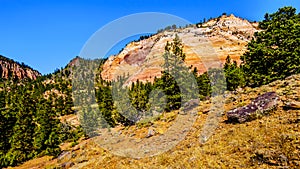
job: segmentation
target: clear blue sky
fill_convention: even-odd
[[[123,16],[140,12],[162,12],[172,14],[183,18],[193,23],[195,23],[205,18],[215,17],[225,12],[228,14],[232,13],[237,16],[254,21],[262,20],[265,13],[267,12],[271,13],[284,6],[292,6],[296,8],[299,13],[300,4],[300,0],[208,0],[204,1],[190,0],[153,0],[149,1],[143,0],[122,0],[118,1],[114,0],[64,0],[0,0],[0,39],[0,55],[4,55],[17,61],[25,63],[44,74],[53,72],[57,68],[63,67],[73,58],[78,55],[81,49],[90,36],[100,28],[110,22]]]

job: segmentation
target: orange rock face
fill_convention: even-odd
[[[105,63],[101,74],[103,79],[107,80],[111,80],[115,79],[119,76],[125,75],[129,75],[129,78],[127,82],[133,82],[139,79],[141,81],[153,81],[155,77],[160,77],[164,60],[162,56],[164,52],[164,48],[167,42],[173,40],[177,33],[183,44],[183,49],[186,55],[186,59],[185,62],[187,66],[197,67],[199,73],[205,72],[208,68],[215,67],[221,67],[228,55],[234,60],[240,63],[239,58],[246,50],[247,43],[252,39],[254,32],[258,31],[256,23],[251,23],[246,20],[230,15],[211,20],[205,23],[200,27],[190,27],[167,31],[154,35],[147,39],[142,40],[138,42],[132,42],[127,45],[122,52],[117,55],[109,57]]]
[[[20,80],[23,79],[28,78],[33,80],[42,75],[37,71],[30,69],[32,68],[26,67],[25,67],[17,63],[10,59],[9,59],[2,56],[0,58],[0,78],[7,79],[11,78]]]

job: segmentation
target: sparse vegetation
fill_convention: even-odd
[[[168,151],[157,156],[139,159],[135,159],[116,156],[101,148],[92,138],[81,142],[78,147],[68,149],[73,155],[66,156],[58,161],[43,157],[27,162],[18,168],[29,168],[35,166],[56,168],[68,162],[72,162],[78,168],[142,168],[165,168],[170,167],[177,168],[217,168],[221,167],[228,168],[296,168],[300,165],[299,136],[299,115],[298,110],[284,110],[281,103],[277,110],[273,112],[268,116],[242,124],[231,124],[226,122],[227,118],[223,116],[217,129],[212,137],[204,144],[199,144],[199,136],[208,114],[202,112],[211,106],[210,100],[203,102],[199,105],[197,119],[186,138],[175,147]],[[292,87],[298,94],[280,94],[280,100],[293,100],[300,96],[300,76],[299,74],[286,80],[275,81],[271,84],[255,88],[246,88],[238,92],[227,92],[226,100],[230,100],[225,105],[225,111],[238,107],[241,101],[248,103],[254,98],[265,91],[270,92],[276,89],[276,93],[287,90]],[[154,120],[151,124],[157,132],[157,137],[164,132],[172,123],[176,113],[173,111],[164,115],[159,120]],[[134,125],[120,130],[125,134],[130,134],[137,138],[144,136],[148,132],[149,125],[139,126]],[[283,84],[290,84],[289,87]]]
[[[182,44],[178,36],[171,42],[167,42],[163,56],[165,60],[164,69],[160,78],[155,78],[154,83],[137,81],[129,86],[123,86],[127,76],[120,77],[115,81],[104,81],[101,76],[101,66],[106,60],[99,60],[98,65],[91,65],[89,60],[82,60],[82,67],[78,67],[77,77],[89,80],[71,84],[72,68],[68,67],[56,70],[53,74],[43,76],[34,81],[22,81],[16,82],[2,80],[0,94],[0,163],[0,167],[15,166],[34,158],[38,158],[19,166],[27,169],[37,165],[43,168],[67,168],[73,166],[77,168],[150,168],[215,168],[296,168],[300,166],[299,113],[297,109],[284,109],[285,101],[299,101],[300,92],[300,75],[292,75],[299,73],[300,60],[299,55],[299,24],[300,14],[296,14],[296,9],[289,7],[283,7],[273,14],[266,14],[264,20],[258,24],[262,31],[256,33],[253,39],[248,45],[248,51],[241,57],[242,63],[240,67],[228,55],[223,69],[210,69],[199,76],[197,69],[191,70],[180,63],[186,59]],[[190,100],[194,98],[200,98],[201,102],[198,108],[197,119],[187,136],[182,142],[172,149],[157,156],[145,158],[138,160],[116,156],[101,148],[94,141],[98,138],[98,129],[118,130],[119,134],[141,139],[152,129],[154,133],[150,137],[157,137],[164,134],[178,116],[182,101]],[[246,105],[259,95],[267,92],[276,92],[281,100],[276,110],[241,124],[235,124],[229,123],[227,117],[223,114],[219,126],[212,137],[204,144],[199,143],[199,136],[210,111],[212,96],[221,95],[225,97],[225,107],[226,111]],[[184,80],[177,80],[175,76],[181,73],[183,69],[192,72],[198,86],[197,91],[187,98],[180,89]],[[73,101],[79,98],[71,98],[72,88],[75,93],[74,97],[78,97],[75,92],[81,92],[88,96],[94,93],[97,106],[89,104],[94,100],[88,99],[83,100],[88,106],[79,108],[73,106]],[[65,115],[75,114],[75,109],[79,114],[81,126],[74,126],[65,121],[58,120]],[[96,69],[96,80],[91,76],[86,68],[90,66]],[[54,160],[50,158],[57,157],[62,151],[62,143],[69,143],[61,156]],[[155,98],[166,105],[153,105]],[[177,29],[176,25],[168,27],[161,31]],[[140,40],[151,37],[143,35]],[[114,99],[112,93],[116,94],[118,100]],[[217,76],[220,81],[213,81]],[[192,81],[187,77],[184,81]]]

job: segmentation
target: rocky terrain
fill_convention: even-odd
[[[131,42],[117,55],[109,57],[105,64],[101,75],[106,80],[111,80],[123,75],[128,75],[131,77],[127,80],[133,82],[138,79],[142,81],[153,81],[155,76],[158,77],[161,75],[162,65],[164,61],[162,56],[164,52],[164,48],[167,42],[173,40],[176,34],[177,34],[182,41],[184,47],[184,51],[186,55],[186,64],[189,66],[197,67],[199,73],[204,73],[209,67],[220,67],[224,63],[227,56],[229,56],[240,63],[239,58],[246,50],[246,46],[253,36],[254,32],[258,31],[258,23],[251,23],[247,20],[236,17],[233,15],[228,16],[224,15],[220,17],[209,21],[200,25],[195,25],[185,28],[179,28],[162,32],[154,35],[149,38],[136,42]]]
[[[62,145],[63,153],[57,158],[46,156],[29,161],[20,166],[15,168],[19,169],[36,168],[125,168],[162,168],[299,168],[300,164],[300,143],[299,139],[300,133],[299,128],[300,116],[299,112],[300,108],[299,104],[300,88],[300,74],[288,77],[284,80],[279,80],[263,86],[255,88],[248,87],[231,92],[226,92],[224,111],[219,121],[219,124],[213,134],[204,144],[199,142],[199,137],[202,132],[204,124],[213,110],[209,110],[212,104],[211,100],[201,102],[197,108],[196,119],[193,125],[188,131],[186,137],[173,148],[156,156],[137,159],[127,157],[123,157],[112,154],[108,149],[103,149],[98,142],[103,136],[99,136],[94,138],[79,141],[79,144],[73,147],[68,144]],[[176,121],[179,115],[177,111],[163,114],[160,118],[151,120],[129,127],[119,127],[110,129],[120,135],[127,136],[140,142],[151,140],[167,134],[168,130]],[[228,121],[227,113],[237,108],[245,106],[268,92],[278,95],[278,104],[267,115],[261,116],[257,119],[242,123],[232,123]],[[136,144],[127,144],[125,148],[135,147]],[[114,143],[110,146],[117,146],[118,140],[114,140]],[[151,143],[155,145],[156,141]]]
[[[34,70],[28,66],[24,64],[25,63],[20,64],[12,60],[0,55],[0,78],[5,79],[15,79],[17,80],[26,79],[26,78],[34,80],[41,75],[38,71]]]

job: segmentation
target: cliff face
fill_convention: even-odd
[[[38,77],[42,75],[38,72],[39,71],[34,70],[28,66],[22,63],[23,64],[20,64],[12,60],[0,55],[0,78],[5,79],[14,79],[21,80],[27,78],[35,80]]]
[[[109,57],[103,67],[102,78],[106,80],[111,80],[116,79],[118,76],[127,75],[131,76],[128,80],[132,82],[138,79],[141,81],[153,81],[155,76],[158,77],[161,75],[162,67],[164,60],[162,56],[164,52],[164,48],[167,42],[168,41],[172,41],[177,33],[182,42],[184,47],[183,49],[186,54],[186,61],[187,66],[197,67],[199,73],[203,73],[210,67],[219,67],[224,63],[227,56],[229,56],[240,63],[239,58],[246,50],[247,43],[252,39],[254,32],[258,31],[256,23],[251,23],[246,20],[236,17],[232,15],[228,16],[224,16],[209,21],[201,25],[196,25],[192,27],[175,29],[176,30],[165,31],[152,36],[149,38],[136,42],[132,42],[127,45],[122,52],[117,55]]]

